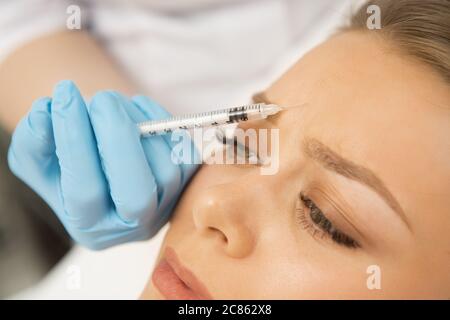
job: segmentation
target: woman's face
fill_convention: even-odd
[[[382,40],[367,34],[352,32],[335,36],[306,55],[263,94],[263,99],[287,107],[284,111],[266,120],[247,122],[244,127],[279,129],[279,169],[276,175],[261,175],[258,165],[204,165],[192,181],[179,203],[162,247],[159,260],[167,253],[171,262],[175,251],[178,261],[201,281],[214,299],[409,298],[450,298],[450,143],[449,91],[447,85],[429,70],[397,53]],[[144,298],[167,298],[155,283],[166,278],[153,275],[143,293]],[[187,297],[175,287],[169,298]]]

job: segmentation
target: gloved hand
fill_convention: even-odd
[[[69,233],[77,242],[91,249],[101,249],[126,242],[146,239],[153,236],[168,220],[184,187],[199,165],[192,164],[176,164],[171,158],[171,151],[176,142],[172,142],[170,135],[141,138],[136,123],[171,116],[164,109],[144,96],[138,96],[130,100],[116,92],[104,91],[95,95],[88,108],[75,85],[70,81],[62,81],[55,88],[52,99],[44,98],[35,101],[29,114],[20,121],[13,135],[8,155],[8,162],[12,172],[30,186],[49,204]]]

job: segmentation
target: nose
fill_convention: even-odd
[[[249,204],[248,199],[256,199],[251,195],[256,191],[251,188],[246,188],[241,184],[239,188],[234,188],[227,184],[220,185],[206,189],[201,195],[197,197],[193,207],[193,218],[196,229],[200,232],[203,237],[208,238],[219,243],[219,247],[229,256],[235,258],[243,258],[249,255],[252,251],[255,245],[256,230],[255,227],[255,216],[251,217],[255,210],[255,206]]]

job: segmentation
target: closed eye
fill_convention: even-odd
[[[237,156],[237,160],[233,164],[258,164],[256,165],[263,164],[257,153],[251,150],[248,146],[241,143],[236,136],[228,137],[223,129],[218,128],[215,135],[218,142],[222,143],[222,144],[227,146],[226,152],[228,157],[231,155],[233,157]]]
[[[319,207],[309,198],[301,193],[299,194],[299,201],[296,210],[298,220],[303,228],[310,232],[313,237],[318,237],[322,239],[326,237],[330,239],[337,244],[350,248],[358,248],[360,247],[359,243],[335,227],[332,222],[328,219]]]

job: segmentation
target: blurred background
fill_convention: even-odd
[[[14,0],[0,0],[0,77],[2,73],[2,62],[24,45],[52,32],[67,31],[68,7],[76,4],[81,10],[83,32],[89,32],[143,94],[150,96],[174,114],[211,110],[221,106],[247,103],[253,94],[267,87],[304,53],[325,39],[349,17],[358,0],[114,0]],[[0,122],[0,298],[136,298],[146,281],[163,235],[164,230],[153,240],[143,243],[126,245],[100,252],[91,252],[73,244],[54,214],[40,198],[9,171],[6,160],[11,135]],[[74,266],[83,272],[82,286],[75,291],[67,287],[66,280]],[[29,76],[26,70],[7,80],[9,85],[21,87],[21,78]],[[30,54],[35,64],[42,63]],[[0,102],[0,108],[9,108]]]
[[[58,220],[51,210],[37,195],[10,172],[7,165],[6,157],[11,135],[1,129],[0,134],[0,298],[5,298],[36,283],[40,279],[61,259],[72,246],[71,240]]]

